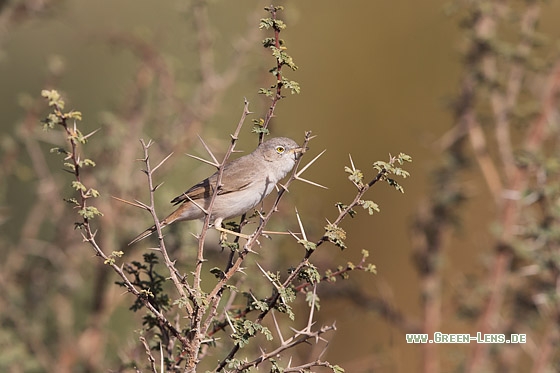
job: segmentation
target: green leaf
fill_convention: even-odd
[[[309,265],[303,268],[298,274],[298,279],[306,282],[310,284],[316,284],[320,282],[321,278],[321,277],[317,269],[314,265],[310,264]]]
[[[336,206],[339,210],[339,212],[347,209],[348,207],[349,206],[340,202],[336,202],[338,203],[335,203],[335,208]],[[350,216],[352,218],[357,215],[357,212],[355,210],[351,209],[348,212],[348,213]]]
[[[307,302],[309,307],[312,307],[310,306],[314,305],[315,309],[319,311],[320,309],[320,299],[317,295],[316,293],[311,292],[307,292],[306,295],[306,302]]]
[[[344,242],[346,238],[346,232],[341,228],[331,223],[330,223],[326,226],[325,227],[325,231],[326,231],[324,236],[326,239],[342,249],[344,249],[347,247]]]
[[[60,94],[55,90],[42,90],[41,92],[41,96],[46,98],[48,101],[49,106],[57,106],[62,110],[64,107],[64,102],[61,98]]]
[[[370,263],[369,263],[365,269],[363,269],[367,272],[374,273],[372,274],[377,274],[377,270],[375,265]]]
[[[285,65],[289,67],[294,71],[298,69],[297,65],[295,65],[295,64],[292,57],[285,52],[286,48],[282,47],[278,48],[274,46],[269,47],[272,51],[273,56],[276,58],[277,62],[281,65]]]
[[[177,305],[180,309],[185,308],[189,302],[187,297],[181,297],[177,299],[173,302],[173,305]]]
[[[99,191],[98,193],[97,189],[90,188],[87,192],[86,194],[88,197],[92,197],[95,198],[99,197]]]
[[[251,132],[254,133],[260,134],[262,133],[269,136],[270,132],[267,128],[254,126]]]
[[[58,147],[55,147],[50,149],[50,153],[54,153],[68,155],[69,153],[66,149]]]
[[[298,240],[297,243],[303,245],[307,252],[308,251],[314,251],[316,248],[316,244],[312,242],[306,240],[300,239],[302,240]]]
[[[95,167],[96,165],[96,164],[93,160],[89,159],[85,159],[81,161],[80,160],[79,165],[82,167],[86,166]]]
[[[76,129],[74,134],[73,136],[69,136],[70,138],[75,140],[81,144],[86,144],[87,142],[87,137],[83,135],[83,133],[78,129]]]
[[[365,210],[368,210],[369,215],[373,215],[374,212],[380,212],[380,210],[377,204],[374,202],[370,200],[360,200],[359,202]]]
[[[250,304],[250,308],[253,310],[266,311],[269,309],[269,306],[267,302],[266,301],[258,300],[253,300]]]
[[[290,89],[292,95],[293,94],[299,94],[301,90],[298,82],[287,80],[283,78],[282,80],[282,84],[284,88]]]
[[[210,273],[214,275],[217,279],[224,279],[225,277],[225,273],[220,268],[216,267],[210,269]]]
[[[238,242],[220,241],[220,246],[224,249],[228,249],[231,251],[235,252],[239,250],[239,244]]]
[[[397,161],[401,164],[403,164],[405,162],[412,162],[412,157],[408,155],[403,153],[399,153],[399,155],[397,157]]]
[[[76,206],[80,206],[80,205],[76,198],[70,198],[66,199],[63,199],[65,202],[76,205]]]
[[[83,209],[78,210],[79,215],[80,215],[85,219],[92,219],[96,217],[97,216],[103,216],[103,215],[96,207],[90,206],[88,206]]]
[[[232,323],[235,331],[231,335],[232,340],[233,338],[234,343],[238,345],[239,347],[243,347],[249,343],[249,339],[259,333],[263,334],[267,340],[272,340],[273,338],[272,334],[268,328],[262,325],[246,319],[240,319],[236,320],[233,320]]]
[[[332,270],[331,269],[327,269],[325,272],[325,276],[324,277],[328,280],[326,281],[332,282],[336,282],[336,278],[333,274]]]
[[[282,6],[272,6],[270,7],[268,6],[264,8],[264,9],[269,12],[275,12],[284,10],[284,7]]]
[[[406,178],[410,176],[410,173],[406,171],[401,168],[394,168],[393,173],[397,176],[401,176],[402,178]]]
[[[375,161],[373,165],[374,169],[375,169],[380,172],[385,172],[391,169],[392,167],[389,163],[382,161]]]
[[[364,176],[361,170],[357,169],[353,169],[347,166],[344,167],[345,172],[349,173],[348,179],[353,182],[356,186],[361,187],[364,185],[363,182],[363,178]]]
[[[401,192],[402,193],[404,193],[404,188],[400,185],[399,185],[397,181],[391,178],[387,178],[386,180],[389,185],[393,187],[397,190]]]
[[[55,126],[61,123],[61,118],[59,118],[55,113],[51,113],[42,121],[43,125],[43,130],[53,129]]]
[[[269,89],[261,88],[258,90],[258,94],[262,94],[268,97],[273,97],[275,93],[271,90]]]
[[[85,192],[87,189],[81,182],[77,181],[72,181],[71,186],[72,184],[72,188],[74,188],[76,190]]]
[[[259,29],[268,29],[274,26],[274,22],[272,18],[263,18],[262,20],[261,18],[259,25]]]
[[[337,365],[333,365],[335,366],[331,366],[331,370],[332,369],[334,373],[345,373],[345,370],[341,367]]]
[[[269,359],[270,365],[271,363],[270,373],[284,373],[285,371],[286,370],[279,365],[278,364],[275,359]]]
[[[286,28],[286,24],[281,20],[277,19],[274,21],[273,27],[278,30],[282,30]]]
[[[279,301],[275,303],[274,309],[278,310],[279,312],[287,314],[292,321],[295,320],[295,315],[291,306],[287,303],[294,302],[296,295],[295,291],[291,288],[280,287],[278,290],[280,296]]]
[[[74,172],[75,170],[75,165],[72,163],[68,162],[64,162],[63,165],[68,168]]]
[[[82,120],[82,113],[78,111],[71,111],[65,114],[66,119],[67,118],[78,120]]]
[[[266,38],[262,40],[263,47],[268,48],[272,46],[275,46],[276,42],[277,41],[273,38]]]

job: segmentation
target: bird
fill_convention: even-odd
[[[294,167],[297,160],[307,149],[298,145],[294,140],[286,137],[275,137],[261,143],[252,153],[228,162],[224,165],[221,182],[211,211],[210,222],[220,232],[235,233],[226,229],[221,226],[223,220],[242,215],[259,204]],[[179,207],[160,222],[160,228],[165,227],[175,222],[200,219],[204,219],[215,191],[218,178],[218,170],[214,174],[203,180],[176,197],[170,202]],[[135,237],[129,244],[129,246],[149,236],[155,231],[157,226],[153,225]],[[237,234],[242,237],[248,238],[248,236]]]

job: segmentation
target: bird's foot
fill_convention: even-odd
[[[230,234],[248,240],[252,237],[251,236],[237,232],[221,227],[216,226],[215,229],[221,232],[220,237],[220,241],[222,242],[227,240],[227,234]]]

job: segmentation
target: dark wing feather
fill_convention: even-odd
[[[217,172],[206,179],[193,186],[180,195],[179,195],[170,202],[176,205],[186,201],[206,198],[210,198],[214,192],[217,180]],[[251,178],[247,178],[246,175],[241,176],[240,173],[244,171],[234,167],[233,167],[238,160],[235,160],[225,165],[224,172],[228,172],[229,179],[240,180],[234,185],[225,183],[218,192],[219,195],[225,194],[245,189],[252,183]]]
[[[183,193],[175,197],[171,202],[175,205],[177,205],[187,200],[194,200],[204,198],[212,195],[214,191],[215,181],[212,184],[212,179],[214,175],[191,187]]]

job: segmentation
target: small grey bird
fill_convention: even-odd
[[[224,167],[220,188],[213,204],[210,221],[218,231],[227,231],[220,226],[223,220],[239,216],[258,205],[274,188],[276,184],[292,170],[298,158],[306,149],[302,148],[293,139],[282,137],[277,137],[264,142],[252,153],[229,162]],[[198,183],[170,201],[175,205],[180,205],[176,210],[160,222],[162,228],[177,221],[204,219],[206,214],[203,210],[208,209],[216,187],[218,172]],[[156,230],[155,225],[141,233],[128,244],[130,245],[139,241],[152,234]]]

